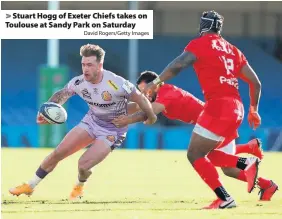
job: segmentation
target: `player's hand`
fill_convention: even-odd
[[[251,106],[249,112],[248,117],[248,121],[251,128],[253,128],[253,130],[257,129],[261,124],[261,120],[260,116],[257,111],[258,110],[253,109],[255,108]]]
[[[38,111],[37,117],[37,121],[36,119],[37,124],[49,124],[49,122],[45,120],[45,119]]]
[[[146,124],[144,125],[150,125],[154,124],[157,120],[157,117],[154,113],[152,116],[148,117],[148,119],[142,123]]]
[[[157,88],[157,84],[155,84],[152,82],[149,83],[145,86],[143,91],[142,92],[143,94],[147,94],[151,92]]]
[[[121,128],[127,126],[129,123],[130,125],[130,120],[128,116],[122,115],[118,117],[113,120],[112,121],[112,122],[116,127]]]

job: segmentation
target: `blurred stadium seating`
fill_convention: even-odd
[[[232,12],[220,4],[210,5],[225,16],[224,36],[244,52],[251,64],[258,74],[262,82],[263,88],[260,107],[260,112],[263,122],[261,128],[257,132],[251,131],[245,119],[240,131],[239,142],[246,141],[255,136],[262,138],[265,150],[282,150],[282,121],[282,68],[281,61],[274,57],[275,46],[277,37],[281,37],[282,27],[282,3],[263,3],[253,2],[250,6],[250,2],[231,2],[233,8]],[[39,67],[46,63],[47,45],[47,40],[2,40],[2,146],[25,146],[38,147],[38,128],[35,123],[38,106]],[[189,40],[195,36],[199,13],[203,10],[203,2],[180,2],[176,3],[168,2],[140,2],[141,9],[154,9],[155,16],[160,15],[153,21],[156,34],[153,40],[139,40],[139,71],[148,70],[159,72],[177,55],[181,52]],[[181,149],[186,148],[192,128],[179,122],[169,122],[162,117],[160,122],[155,126],[142,129],[142,125],[135,125],[131,127],[124,148],[146,148]],[[80,60],[78,52],[81,45],[87,43],[100,44],[106,51],[105,67],[123,76],[128,77],[127,67],[128,53],[128,40],[80,40],[60,40],[60,63],[69,66],[70,72],[70,78],[80,73]],[[202,99],[202,94],[193,69],[191,68],[184,71],[170,82],[189,91]],[[68,110],[69,115],[68,128],[72,127],[80,121],[87,109],[87,105],[76,96],[70,100]],[[62,2],[62,9],[94,9],[108,9],[112,7],[116,9],[126,9],[126,3],[115,3],[111,5],[107,2],[82,3],[77,6],[75,2],[71,3]],[[2,9],[12,9],[17,4],[18,9],[46,9],[46,3],[24,4],[12,2],[6,3],[2,5]],[[240,87],[245,107],[248,107],[248,87],[241,83]],[[265,27],[261,28],[262,20]],[[260,10],[263,10],[263,18]],[[175,139],[179,139],[177,143]]]

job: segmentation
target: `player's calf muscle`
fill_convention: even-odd
[[[56,152],[56,150],[54,151],[45,158],[41,165],[41,168],[45,170],[45,171],[49,173],[50,172],[55,168],[59,161],[63,159],[63,154],[60,154]]]
[[[236,168],[221,168],[223,172],[225,175],[230,177],[237,178],[241,170]]]

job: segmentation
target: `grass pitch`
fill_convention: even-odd
[[[146,219],[176,219],[198,218],[205,219],[209,218],[224,219],[269,219],[282,219],[282,196],[280,190],[275,194],[271,202],[258,202],[257,188],[252,194],[247,193],[247,187],[245,183],[227,177],[220,173],[222,181],[227,190],[236,200],[238,207],[234,209],[208,211],[199,209],[214,200],[215,196],[211,190],[201,181],[200,177],[196,174],[187,160],[185,151],[138,151],[116,150],[101,164],[95,168],[91,177],[85,187],[85,194],[82,200],[75,202],[69,202],[68,197],[74,184],[77,180],[77,161],[83,150],[72,156],[59,164],[53,173],[40,183],[31,197],[14,197],[9,195],[8,189],[30,179],[34,174],[40,163],[51,150],[45,149],[6,149],[2,150],[2,218],[7,219],[46,219],[60,219],[64,218],[73,219],[81,218]],[[282,186],[282,173],[281,169],[282,153],[267,153],[260,166],[260,176],[273,179],[278,185]]]

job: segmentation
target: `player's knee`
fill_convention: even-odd
[[[193,164],[195,160],[196,160],[198,156],[197,157],[197,152],[195,150],[191,149],[189,149],[187,153],[187,158],[191,164]]]
[[[203,152],[196,147],[191,147],[191,148],[189,147],[187,154],[187,158],[191,164],[195,163],[193,162],[200,158],[205,156],[207,154]]]

